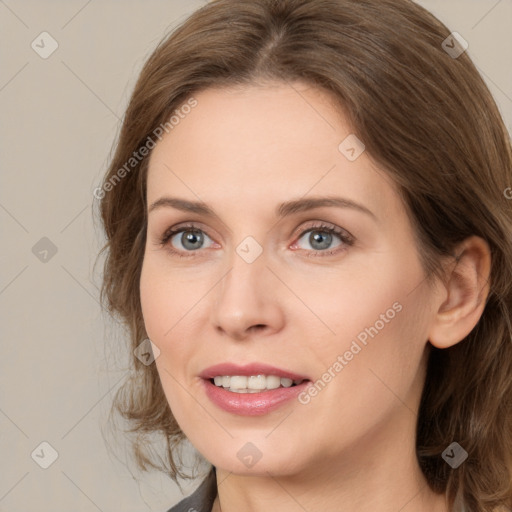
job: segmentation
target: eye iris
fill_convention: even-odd
[[[312,231],[309,237],[309,244],[316,249],[325,249],[329,247],[332,241],[332,234],[326,232],[320,231]],[[315,246],[315,244],[320,244],[320,246]]]
[[[181,242],[183,247],[188,250],[194,250],[202,246],[204,242],[204,237],[201,230],[187,230],[182,232],[181,237]],[[333,234],[327,231],[318,230],[314,231],[311,231],[309,237],[309,242],[314,249],[321,250],[329,248],[332,242]]]
[[[193,231],[184,231],[181,238],[181,242],[184,248],[189,249],[195,249],[202,246],[203,242],[203,237],[200,231],[195,230]]]

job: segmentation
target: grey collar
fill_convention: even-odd
[[[216,472],[214,466],[199,486],[191,495],[182,500],[176,505],[166,512],[211,512],[213,504],[217,495]]]

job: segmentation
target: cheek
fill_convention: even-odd
[[[338,334],[329,345],[318,343],[309,356],[323,362],[323,373],[315,376],[327,385],[310,402],[315,411],[325,422],[336,417],[335,424],[344,426],[348,436],[356,436],[378,424],[395,411],[402,411],[408,414],[405,408],[415,411],[425,375],[423,367],[428,319],[417,296],[409,295],[403,289],[390,287],[388,292],[369,296],[363,301],[357,301],[357,294],[344,304],[347,308],[332,325]]]
[[[140,286],[140,297],[143,316],[146,329],[149,338],[160,346],[166,340],[171,338],[181,319],[186,317],[194,303],[197,302],[197,296],[199,292],[195,282],[193,287],[188,283],[180,282],[179,273],[175,271],[167,271],[163,268],[159,258],[149,255],[144,261],[141,273]],[[181,322],[179,328],[184,327]]]
[[[351,272],[325,282],[324,293],[310,292],[319,288],[309,288],[308,305],[322,320],[324,327],[316,321],[318,335],[313,334],[312,324],[308,331],[309,346],[300,357],[313,363],[317,368],[315,377],[321,381],[318,387],[326,386],[317,394],[325,397],[311,400],[323,405],[317,413],[346,417],[353,414],[353,419],[375,414],[401,402],[397,397],[406,402],[413,400],[422,381],[422,364],[428,330],[427,290],[423,285],[411,292],[422,279],[423,273],[419,265],[401,266],[399,256],[388,260],[388,265],[367,265],[365,269],[355,269]],[[414,403],[407,403],[410,408],[414,407]]]
[[[162,258],[151,255],[144,262],[141,272],[140,287],[140,297],[143,317],[147,335],[160,351],[160,356],[155,361],[170,407],[179,409],[181,403],[186,402],[189,397],[180,385],[191,386],[190,376],[193,372],[191,368],[195,360],[198,340],[198,325],[203,328],[205,311],[201,308],[204,304],[203,298],[211,285],[208,280],[197,277],[193,279],[178,270],[168,268]],[[198,316],[202,319],[197,321]]]
[[[143,317],[147,335],[160,350],[160,356],[155,361],[157,369],[167,401],[178,423],[182,417],[186,416],[186,412],[183,408],[188,401],[186,395],[179,383],[184,381],[183,373],[185,369],[183,362],[190,359],[190,343],[176,343],[178,332],[180,339],[186,339],[186,335],[182,329],[188,325],[186,321],[179,322],[181,318],[188,319],[186,315],[190,308],[189,304],[194,302],[192,297],[187,297],[187,292],[190,288],[177,283],[178,279],[176,273],[164,272],[160,263],[151,257],[145,258],[141,273],[140,286],[140,297]]]

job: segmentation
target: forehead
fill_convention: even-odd
[[[277,155],[292,161],[299,158],[313,156],[313,145],[322,150],[336,148],[336,131],[342,121],[342,117],[335,114],[335,104],[324,91],[299,83],[292,86],[280,83],[271,83],[266,85],[250,85],[233,88],[214,88],[202,91],[194,96],[198,105],[181,119],[153,153],[153,157],[164,151],[175,154],[175,160],[186,151],[189,159],[205,159],[205,153],[191,152],[191,148],[200,148],[207,152],[211,165],[228,167],[230,159],[261,167],[260,162],[275,160]],[[347,126],[342,126],[346,131],[351,133]]]
[[[373,206],[374,211],[389,209],[390,203],[397,199],[390,179],[376,167],[364,150],[357,159],[350,161],[344,152],[347,146],[339,143],[353,136],[352,130],[332,96],[327,92],[307,84],[299,83],[288,84],[275,83],[264,85],[251,85],[235,88],[207,89],[193,96],[198,103],[158,142],[151,155],[148,173],[148,202],[150,203],[163,193],[171,193],[196,200],[200,198],[210,204],[238,203],[246,208],[250,204],[273,203],[310,194],[341,194]],[[363,148],[356,145],[356,151]]]

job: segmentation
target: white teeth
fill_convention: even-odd
[[[248,387],[254,390],[262,390],[266,388],[266,381],[267,379],[265,375],[260,375],[256,376],[252,376],[248,377]]]
[[[281,378],[280,380],[280,384],[284,387],[288,387],[292,386],[293,382],[292,379],[285,378]]]
[[[277,376],[270,375],[272,376],[267,376],[267,386],[265,386],[269,389],[275,389],[279,388],[281,383],[281,379]]]
[[[254,375],[252,376],[215,376],[213,380],[215,385],[230,391],[240,393],[253,393],[285,387],[286,388],[290,387],[294,384],[300,384],[303,380],[293,380],[285,377],[281,378],[274,375]]]
[[[230,389],[246,389],[247,387],[247,380],[248,380],[246,376],[234,376],[230,377]]]

